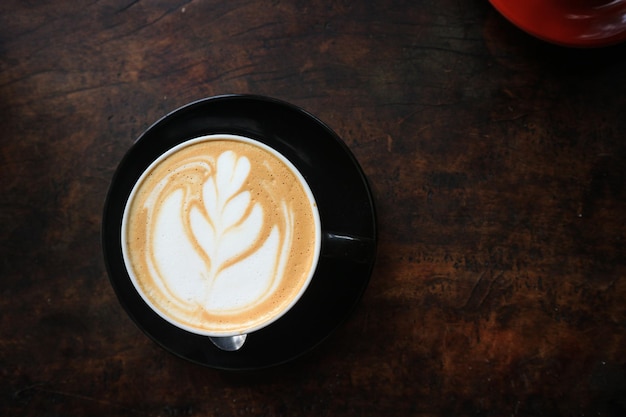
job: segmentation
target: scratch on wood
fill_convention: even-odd
[[[139,2],[139,0],[134,0],[127,4],[128,5],[121,7],[123,8],[118,9],[116,13],[121,13],[129,9],[133,6]]]
[[[13,397],[18,398],[25,393],[31,391],[50,394],[84,401],[91,402],[131,412],[137,414],[146,415],[142,411],[109,401],[75,393],[55,389],[45,388],[45,386],[50,384],[44,383],[35,383],[27,386],[14,392]]]
[[[493,277],[493,271],[484,271],[479,276],[474,284],[468,297],[463,307],[465,309],[469,308],[473,310],[481,307],[489,296],[492,290],[494,283],[504,274],[501,271],[497,276]],[[487,272],[489,272],[490,278],[486,278]]]

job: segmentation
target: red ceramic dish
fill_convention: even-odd
[[[489,0],[492,5],[504,16],[514,24],[523,30],[536,37],[555,44],[573,47],[596,47],[612,45],[626,40],[626,0]]]

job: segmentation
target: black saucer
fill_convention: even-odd
[[[360,299],[368,283],[374,263],[376,248],[376,226],[374,205],[367,181],[358,163],[342,140],[329,128],[313,116],[290,104],[266,97],[243,95],[229,95],[209,98],[188,104],[161,119],[140,136],[124,157],[114,175],[105,204],[102,228],[102,241],[105,260],[111,282],[122,305],[140,328],[157,343],[174,354],[193,362],[217,369],[248,370],[263,368],[287,362],[312,349],[325,339],[346,319]],[[249,335],[243,347],[237,352],[225,352],[215,347],[208,338],[179,329],[161,318],[146,305],[133,286],[124,265],[120,244],[121,224],[124,207],[134,184],[151,162],[164,152],[176,145],[192,138],[215,133],[230,133],[249,137],[274,147],[296,166],[308,182],[319,207],[322,230],[327,233],[360,237],[362,241],[339,250],[323,245],[320,260],[312,282],[303,296],[289,312],[273,324]]]

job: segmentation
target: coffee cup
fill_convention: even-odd
[[[150,165],[135,184],[125,208],[122,224],[121,243],[125,264],[134,285],[144,301],[161,317],[176,326],[197,334],[214,337],[238,336],[261,329],[283,316],[301,297],[313,277],[319,256],[322,238],[319,215],[314,197],[304,177],[288,159],[267,145],[247,137],[228,134],[216,134],[191,139],[167,151]]]

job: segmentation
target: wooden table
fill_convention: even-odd
[[[7,1],[0,4],[0,277],[0,408],[6,416],[626,416],[626,49],[622,46],[590,50],[567,49],[542,43],[513,27],[485,1],[244,1],[177,0]],[[135,138],[159,117],[190,101],[222,93],[259,93],[291,102],[318,116],[340,135],[358,159],[370,181],[378,211],[379,243],[377,262],[362,302],[340,330],[313,352],[287,365],[258,372],[226,373],[188,363],[160,348],[140,331],[122,309],[109,282],[101,255],[100,228],[103,203],[114,169]]]

